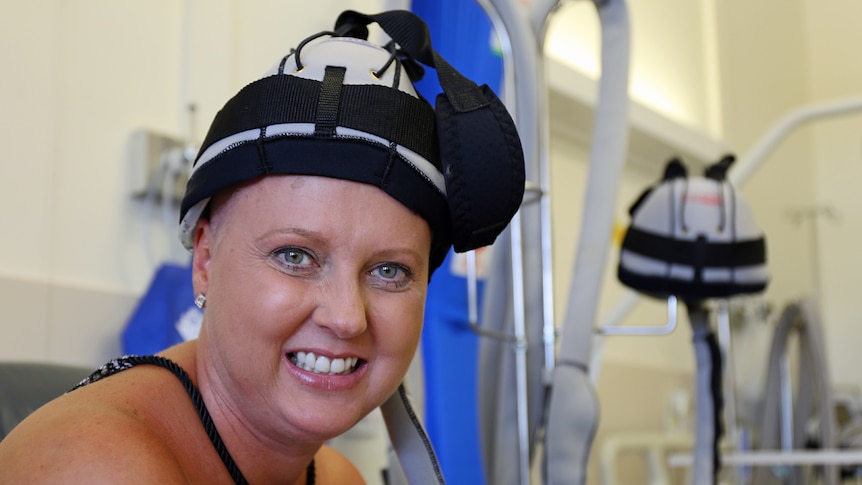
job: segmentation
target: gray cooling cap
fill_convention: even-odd
[[[392,53],[364,40],[348,37],[335,37],[310,43],[301,49],[298,62],[296,53],[287,56],[261,79],[248,85],[229,101],[217,115],[196,159],[181,206],[180,240],[187,249],[192,249],[195,229],[211,198],[222,190],[268,175],[281,174],[325,176],[375,185],[426,220],[433,235],[432,270],[442,262],[451,244],[445,182],[441,167],[435,117],[432,107],[419,97],[399,62],[391,62]]]
[[[426,24],[410,11],[393,11],[372,15],[345,10],[336,21],[335,30],[307,38],[263,78],[246,86],[224,106],[213,122],[196,161],[181,206],[180,239],[187,248],[192,248],[194,231],[212,196],[233,186],[271,174],[318,175],[372,184],[426,220],[432,233],[430,272],[441,265],[451,246],[459,253],[491,244],[517,212],[523,199],[525,184],[524,155],[516,128],[503,103],[487,85],[479,86],[459,73],[433,49]],[[425,72],[420,64],[435,68],[443,92],[437,96],[434,108],[417,94],[412,84]],[[376,23],[393,39],[385,49],[367,42],[367,24]]]

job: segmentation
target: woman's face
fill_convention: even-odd
[[[427,222],[372,185],[322,177],[268,176],[232,192],[225,200],[215,200],[211,220],[199,223],[194,250],[195,290],[207,295],[204,323],[198,345],[200,386],[219,396],[218,401],[254,429],[292,434],[295,439],[322,441],[345,431],[381,403],[397,388],[411,361],[420,336],[427,285],[431,235]]]

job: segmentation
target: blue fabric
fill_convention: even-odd
[[[198,311],[193,305],[194,293],[190,266],[182,266],[171,264],[163,264],[156,272],[147,291],[140,300],[137,307],[130,318],[122,335],[122,349],[125,354],[146,355],[154,354],[184,340],[177,329],[177,323],[190,312]]]
[[[448,269],[454,254],[450,253],[443,265],[435,272],[429,289],[422,340],[423,360],[425,376],[425,397],[426,429],[435,449],[444,475],[450,485],[467,484],[481,484],[485,483],[479,435],[477,383],[478,369],[478,336],[468,328],[466,279],[452,273]],[[483,286],[480,282],[480,295]]]
[[[429,287],[422,340],[423,362],[425,371],[426,429],[435,448],[444,475],[450,485],[481,485],[485,482],[479,436],[478,401],[478,336],[468,328],[467,279],[451,271],[453,256],[451,252],[442,266],[434,273]],[[486,84],[498,93],[502,82],[502,58],[493,52],[491,24],[484,11],[475,1],[455,0],[412,0],[412,11],[424,19],[429,27],[434,48],[457,70],[480,85]],[[416,86],[421,95],[433,103],[440,90],[434,69],[428,68],[425,77]],[[479,294],[481,298],[482,285],[480,281]]]

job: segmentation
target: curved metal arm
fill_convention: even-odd
[[[739,162],[730,171],[728,178],[735,186],[740,186],[772,151],[781,142],[797,127],[810,121],[862,111],[862,95],[848,98],[832,100],[809,104],[796,109],[778,119]]]
[[[678,308],[678,301],[676,295],[669,295],[667,310],[668,320],[664,325],[636,326],[624,325],[626,326],[608,325],[596,329],[597,333],[605,335],[665,335],[670,333],[676,328]]]
[[[475,251],[469,251],[465,253],[466,259],[467,285],[468,307],[468,325],[473,332],[481,336],[509,342],[518,342],[516,336],[508,333],[484,329],[478,324],[478,287],[477,268]]]
[[[520,342],[517,336],[507,333],[484,329],[479,325],[478,308],[478,284],[477,267],[475,251],[469,251],[465,253],[466,261],[466,265],[468,308],[468,324],[471,330],[478,335],[508,342]],[[541,201],[539,200],[546,195],[540,186],[529,181],[525,182],[525,196],[521,206]]]

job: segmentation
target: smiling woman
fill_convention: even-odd
[[[106,364],[75,389],[36,411],[0,442],[1,483],[358,483],[363,480],[353,465],[323,443],[350,428],[380,405],[393,437],[417,437],[419,447],[394,439],[411,484],[444,482],[428,442],[400,386],[420,339],[427,284],[451,247],[461,252],[492,243],[520,206],[524,188],[523,154],[512,120],[493,92],[464,78],[433,51],[425,24],[410,12],[388,12],[374,16],[345,11],[333,30],[304,40],[261,79],[242,89],[216,116],[196,160],[181,208],[180,239],[193,253],[193,281],[197,305],[205,310],[199,338],[152,356],[126,356]],[[412,87],[425,71],[419,63],[437,69],[444,90],[434,110]],[[377,22],[393,40],[383,48],[367,42],[368,24]]]
[[[197,345],[203,373],[211,389],[224,397],[219,402],[244,404],[231,412],[240,416],[254,410],[245,422],[259,421],[256,426],[278,434],[272,423],[287,423],[307,440],[323,441],[351,426],[393,394],[410,363],[420,335],[428,276],[431,237],[427,222],[374,186],[326,177],[282,175],[262,178],[240,189],[223,203],[215,202],[210,220],[202,220],[197,226],[193,264],[195,290],[207,295],[206,321]],[[259,393],[262,383],[267,393]]]

